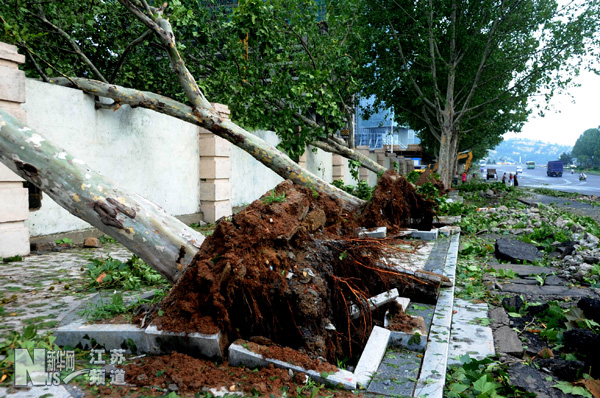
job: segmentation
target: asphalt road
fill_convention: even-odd
[[[562,177],[547,177],[545,167],[536,167],[536,169],[526,169],[526,165],[519,165],[523,168],[523,172],[518,174],[518,181],[520,186],[536,188],[544,188],[567,192],[575,192],[580,194],[600,196],[600,176],[587,174],[587,181],[579,181],[579,176],[577,173],[571,174],[570,170],[565,169]],[[496,168],[497,174],[500,181],[504,172],[515,174],[517,165],[486,165],[485,170],[488,168]]]

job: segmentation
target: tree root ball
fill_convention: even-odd
[[[379,259],[389,256],[409,255],[394,246],[395,240],[357,239],[355,233],[358,226],[387,225],[392,231],[411,226],[430,227],[433,217],[432,204],[420,197],[405,179],[388,172],[381,179],[373,200],[366,208],[347,214],[338,200],[324,195],[315,195],[310,189],[285,181],[230,219],[220,222],[212,236],[208,237],[191,265],[161,304],[162,316],[155,315],[153,322],[166,331],[213,333],[219,329],[232,341],[239,338],[250,339],[261,336],[276,344],[304,352],[313,358],[321,357],[333,362],[337,358],[360,354],[373,326],[371,312],[363,311],[358,319],[351,319],[349,313],[351,304],[366,308],[368,298],[395,287],[405,293],[426,288],[432,283],[409,278],[383,265]]]

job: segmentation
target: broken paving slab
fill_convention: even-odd
[[[381,327],[375,326],[372,331],[367,343],[364,348],[359,361],[355,368],[354,374],[356,380],[357,386],[365,388],[368,386],[372,377],[376,372],[386,352],[390,336],[390,331]]]
[[[501,290],[497,293],[512,293],[532,296],[561,297],[570,297],[574,298],[583,297],[588,297],[597,298],[598,296],[594,291],[590,289],[569,287],[565,286],[547,285],[542,286],[532,285],[526,285],[510,283],[507,283],[500,286]]]
[[[461,363],[458,358],[463,355],[467,354],[471,357],[480,360],[495,355],[495,351],[493,341],[493,333],[491,328],[487,325],[491,322],[488,318],[488,306],[484,303],[474,303],[466,300],[456,299],[454,303],[454,314],[452,322],[448,365]]]
[[[400,296],[396,287],[390,290],[377,295],[368,299],[369,305],[369,310],[372,311],[381,306],[390,303]],[[350,319],[356,319],[359,317],[361,312],[359,307],[357,305],[353,304],[350,309]]]
[[[521,276],[540,275],[544,275],[551,274],[557,271],[557,269],[553,267],[545,267],[528,265],[514,264],[507,264],[491,263],[487,265],[496,271],[501,269],[506,270],[510,270],[514,271],[517,275]]]
[[[494,342],[497,353],[508,354],[517,357],[522,357],[524,352],[524,348],[517,334],[511,327],[507,326],[502,326],[494,331]]]
[[[501,238],[496,240],[495,247],[495,255],[497,259],[511,262],[516,261],[523,261],[534,262],[539,260],[543,257],[535,245],[526,243],[515,239]]]

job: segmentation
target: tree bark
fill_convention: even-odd
[[[341,200],[346,210],[354,210],[363,205],[364,201],[337,188],[301,167],[286,155],[263,140],[238,126],[232,122],[218,116],[212,108],[193,108],[177,101],[157,94],[81,78],[57,78],[52,81],[65,86],[76,87],[89,94],[109,98],[121,104],[127,104],[133,107],[142,107],[166,114],[202,127],[223,138],[247,152],[264,165],[285,179],[289,179],[296,183]]]
[[[29,128],[4,110],[0,109],[0,161],[17,174],[42,190],[70,213],[94,226],[121,243],[138,256],[172,283],[176,282],[190,263],[205,237],[168,214],[160,207],[136,194],[117,187],[105,177],[90,169],[85,163],[52,144],[35,131]]]

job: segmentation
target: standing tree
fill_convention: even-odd
[[[456,155],[462,142],[497,142],[501,134],[510,131],[519,131],[529,115],[528,101],[534,94],[543,93],[547,98],[567,86],[585,62],[586,44],[597,38],[599,10],[598,0],[587,1],[583,6],[572,2],[562,6],[551,0],[517,0],[485,1],[445,0],[437,1],[373,0],[364,2],[361,26],[369,37],[365,41],[374,44],[368,47],[372,61],[364,66],[364,78],[368,83],[366,91],[393,108],[398,121],[420,131],[423,142],[430,144],[435,140],[442,179],[448,185],[454,173]]]
[[[577,140],[572,150],[571,155],[577,159],[579,163],[585,167],[595,167],[600,165],[600,129],[594,128],[586,130]]]

